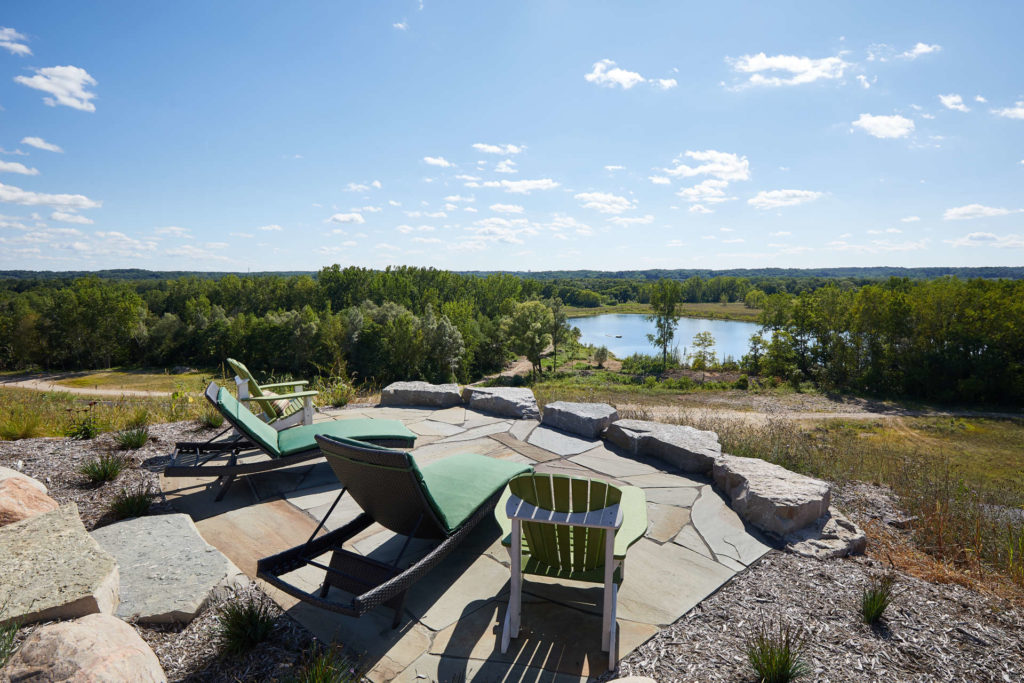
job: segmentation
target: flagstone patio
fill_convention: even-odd
[[[410,590],[399,629],[391,629],[392,614],[384,608],[357,619],[314,608],[263,584],[264,589],[293,617],[324,641],[338,641],[360,655],[372,681],[412,681],[421,680],[581,681],[606,672],[607,655],[601,652],[601,588],[530,577],[525,581],[522,628],[506,654],[499,653],[500,632],[509,586],[509,556],[500,543],[498,525],[491,519],[477,527],[465,542]],[[419,436],[414,454],[421,465],[464,451],[536,465],[536,470],[596,478],[645,488],[650,526],[645,537],[630,549],[618,604],[619,658],[624,657],[665,626],[673,622],[770,549],[763,537],[737,516],[707,478],[683,474],[660,461],[628,455],[607,442],[565,434],[530,420],[510,420],[457,406],[449,408],[360,407],[319,413],[317,420],[353,417],[399,418]],[[221,502],[213,502],[212,479],[161,478],[161,487],[176,509],[191,515],[202,535],[252,578],[258,559],[305,542],[336,498],[341,486],[324,460],[317,461],[239,479]],[[347,547],[388,562],[398,553],[404,539],[375,524],[348,542]],[[324,572],[308,566],[284,578],[312,593],[320,587]],[[324,526],[331,530],[353,519],[361,510],[345,495]],[[415,541],[407,552],[426,552],[430,545]]]

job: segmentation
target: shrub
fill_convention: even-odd
[[[603,345],[598,347],[594,351],[593,356],[598,368],[602,368],[604,363],[608,360],[609,352],[606,346]]]
[[[735,381],[734,386],[736,389],[743,390],[747,390],[749,387],[749,380],[747,375],[743,374]]]
[[[333,377],[324,381],[323,387],[320,389],[319,402],[334,407],[341,407],[346,405],[356,396],[356,391],[351,384],[340,378],[334,378]]]
[[[799,630],[781,622],[777,625],[762,621],[748,640],[746,649],[749,662],[762,683],[786,683],[811,673],[809,668],[802,658],[807,643]]]
[[[148,442],[150,435],[147,427],[143,426],[128,429],[117,433],[114,438],[118,447],[125,450],[134,450],[142,447]]]
[[[98,420],[90,414],[86,415],[73,421],[64,434],[70,438],[82,440],[90,440],[98,436],[101,430]]]
[[[40,436],[42,435],[42,430],[39,415],[23,413],[5,417],[0,424],[0,440],[12,441]]]
[[[110,511],[117,520],[144,516],[148,513],[154,496],[148,486],[144,488],[140,486],[137,490],[131,491],[126,488],[122,489],[115,497],[110,504]]]
[[[218,610],[218,633],[220,645],[223,652],[231,654],[244,653],[268,638],[274,627],[275,617],[266,601],[255,595],[250,594],[245,598],[226,602]]]
[[[220,412],[210,409],[206,409],[199,415],[198,420],[202,427],[214,429],[222,426],[224,422],[224,417]]]
[[[137,429],[147,427],[150,423],[151,417],[148,409],[144,407],[140,407],[134,411],[126,423],[126,429]]]
[[[97,484],[115,480],[122,471],[127,467],[128,463],[127,458],[121,455],[108,453],[102,455],[98,458],[86,463],[79,468],[79,472],[88,478],[92,483]]]
[[[319,649],[304,663],[295,675],[291,677],[292,683],[356,683],[361,679],[354,663],[335,649]]]
[[[865,623],[871,625],[878,623],[887,607],[891,604],[893,596],[893,589],[895,582],[895,575],[888,573],[879,577],[873,577],[868,587],[864,589],[861,602],[861,614]]]

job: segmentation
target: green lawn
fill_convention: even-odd
[[[705,318],[756,322],[761,310],[748,308],[740,301],[726,304],[716,303],[686,303],[681,305],[681,313],[683,317]],[[566,314],[570,317],[589,317],[606,314],[650,314],[651,310],[649,304],[631,302],[609,306],[603,306],[591,308],[575,307],[565,307]]]
[[[82,372],[70,377],[56,381],[59,385],[77,388],[98,388],[173,392],[178,391],[195,392],[202,391],[209,381],[222,379],[220,371],[201,370],[179,374],[174,374],[167,370],[153,369],[115,369]]]

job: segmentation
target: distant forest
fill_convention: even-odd
[[[271,373],[341,375],[355,382],[386,383],[400,378],[466,382],[499,370],[512,354],[522,354],[548,337],[568,340],[563,306],[598,307],[606,304],[650,301],[652,287],[660,280],[672,281],[680,302],[742,302],[760,312],[765,335],[754,338],[742,365],[751,374],[776,376],[791,382],[810,379],[826,389],[941,400],[1021,404],[1024,393],[1024,268],[950,269],[863,269],[692,271],[635,271],[630,274],[583,271],[560,273],[458,273],[427,268],[397,267],[380,271],[335,265],[310,274],[155,273],[138,269],[90,273],[0,272],[0,369],[89,369],[119,365],[216,367],[231,355]]]

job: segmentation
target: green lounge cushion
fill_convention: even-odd
[[[481,504],[505,486],[512,477],[531,470],[532,466],[469,453],[453,455],[420,468],[414,466],[424,489],[425,496],[449,531],[453,531],[463,524]]]
[[[319,447],[314,438],[317,433],[334,438],[345,438],[359,440],[375,439],[380,440],[407,440],[411,446],[417,436],[397,420],[370,418],[355,418],[353,419],[342,419],[292,427],[278,432],[278,442],[281,454],[285,456]]]
[[[241,430],[274,457],[278,457],[282,455],[279,449],[278,440],[278,433],[272,426],[262,421],[222,386],[218,393],[217,402],[223,413],[240,425]]]

